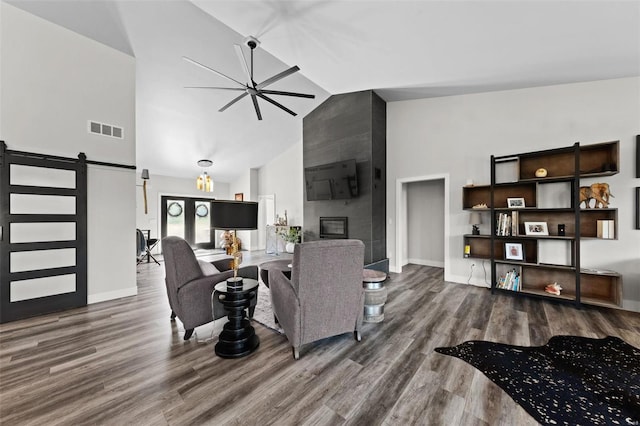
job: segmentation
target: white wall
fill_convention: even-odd
[[[387,226],[387,242],[391,265],[397,270],[396,233],[396,180],[410,177],[443,173],[450,173],[450,221],[449,251],[443,255],[449,259],[450,269],[445,271],[445,280],[467,283],[472,261],[463,257],[463,234],[468,232],[468,213],[462,210],[462,188],[469,178],[477,184],[488,184],[490,180],[490,154],[505,155],[571,145],[578,140],[582,145],[620,139],[621,173],[604,179],[610,184],[615,197],[611,206],[618,208],[619,239],[611,241],[583,241],[582,246],[582,266],[614,269],[624,276],[624,308],[640,312],[640,231],[633,229],[635,208],[634,188],[640,185],[640,180],[634,178],[635,136],[640,133],[640,77],[506,91],[387,103],[387,214],[391,224]],[[475,268],[470,282],[484,285],[483,268]]]
[[[132,171],[107,167],[89,165],[88,170],[87,223],[88,304],[137,294],[135,257],[136,253],[133,199],[135,192]]]
[[[304,215],[303,214],[303,207],[304,195],[303,188],[304,184],[303,173],[303,151],[302,140],[285,151],[269,163],[259,169],[258,184],[259,195],[268,195],[275,194],[275,205],[276,213],[280,216],[284,216],[285,209],[287,211],[288,223],[294,226],[303,226]]]
[[[22,150],[76,157],[79,152],[85,152],[88,159],[133,165],[135,161],[135,59],[120,52],[2,2],[1,56],[2,60],[0,66],[2,87],[0,117],[2,137],[11,149],[19,143]],[[87,120],[93,120],[116,125],[124,128],[124,139],[116,139],[87,133]]]
[[[247,201],[254,201],[250,200],[251,172],[249,168],[237,179],[229,184],[229,199],[234,200],[235,194],[239,193],[243,193],[243,199]]]
[[[7,143],[8,149],[74,157],[80,152],[86,153],[88,160],[135,165],[135,59],[129,56],[2,2],[0,6],[0,138]],[[135,252],[135,173],[130,170],[89,166],[88,177],[88,298],[90,303],[136,293]],[[87,120],[93,120],[124,127],[124,139],[115,139],[87,133]]]
[[[406,252],[402,259],[407,259],[409,263],[439,267],[444,267],[444,180],[439,180],[413,182],[406,184],[407,194],[407,238],[403,248]]]

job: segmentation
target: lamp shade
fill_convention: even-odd
[[[479,212],[471,212],[469,218],[469,224],[476,225],[482,224],[482,220],[481,216]]]
[[[141,174],[141,178],[145,180],[149,179],[149,170],[147,169],[143,169]]]
[[[222,200],[212,200],[211,217],[212,227],[216,229],[229,230],[253,230],[258,228],[258,202],[246,202]]]

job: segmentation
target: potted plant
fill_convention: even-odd
[[[286,243],[285,248],[286,253],[293,253],[294,249],[295,243],[299,242],[301,233],[300,229],[296,227],[289,227],[288,230],[281,230],[280,235]]]

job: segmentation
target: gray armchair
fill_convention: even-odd
[[[363,318],[364,296],[362,281],[362,274],[364,259],[364,244],[359,240],[347,240],[329,240],[308,242],[295,245],[290,279],[280,271],[269,271],[269,280],[274,313],[293,348],[294,359],[299,359],[299,350],[302,345],[328,337],[353,331],[356,340],[361,341],[361,327]]]
[[[215,285],[233,276],[233,272],[230,268],[231,257],[210,262],[216,268],[221,272],[210,275],[205,275],[192,249],[184,239],[174,236],[169,236],[162,239],[162,248],[164,259],[166,275],[165,280],[169,303],[172,310],[171,318],[172,320],[177,316],[183,323],[185,330],[184,340],[188,340],[191,336],[195,327],[211,322],[226,315],[224,308],[217,299],[213,297],[213,307],[212,303],[212,295]],[[258,270],[256,265],[239,268],[238,275],[243,277],[257,279]],[[251,303],[248,316],[253,317],[257,297]]]

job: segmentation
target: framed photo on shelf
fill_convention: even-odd
[[[525,206],[525,199],[523,198],[507,198],[507,204],[508,208],[524,208]]]
[[[243,193],[235,193],[235,200],[238,201],[243,201]]]
[[[525,235],[542,236],[549,235],[548,231],[548,227],[546,222],[525,222]]]
[[[504,243],[504,256],[505,260],[525,261],[524,252],[524,247],[522,243]]]

